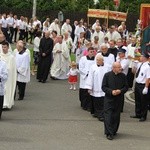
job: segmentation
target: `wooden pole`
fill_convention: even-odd
[[[108,30],[109,22],[109,10],[107,10],[107,28]]]
[[[107,15],[106,22],[107,28],[108,30],[109,20],[109,6],[105,6],[107,7],[105,8],[107,11]]]
[[[89,27],[89,17],[87,17],[87,22]]]

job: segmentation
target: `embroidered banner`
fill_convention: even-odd
[[[127,13],[120,12],[116,11],[112,11],[99,9],[89,9],[88,12],[87,16],[89,17],[102,18],[107,18],[116,20],[125,21],[126,21]]]

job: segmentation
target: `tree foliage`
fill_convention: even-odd
[[[37,0],[37,10],[42,11],[54,10],[69,11],[76,12],[76,11],[80,12],[84,12],[87,11],[88,8],[105,9],[115,10],[116,8],[114,4],[113,0],[98,0],[98,2],[95,6],[94,1],[95,0]],[[0,0],[0,9],[3,8],[7,9],[8,8],[16,9],[20,10],[25,9],[32,9],[33,1],[34,0]],[[125,12],[134,13],[138,14],[139,12],[141,3],[150,3],[150,1],[148,0],[121,0],[121,2],[119,8],[117,8],[117,10]]]

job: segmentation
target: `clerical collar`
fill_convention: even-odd
[[[22,48],[24,49],[18,53],[22,55],[26,50],[26,48]]]
[[[131,47],[136,47],[136,44],[131,44]]]
[[[117,48],[120,49],[124,46],[123,45],[119,47]]]
[[[103,65],[104,64],[100,65],[97,64],[98,67],[103,66]]]
[[[94,55],[93,57],[86,56],[87,58],[87,60],[94,60],[95,59]]]
[[[110,47],[112,48],[108,48],[111,49],[116,49],[116,47]]]
[[[116,72],[112,71],[114,75],[118,75],[120,73],[114,73]]]
[[[103,54],[105,53],[102,53],[102,56],[106,57],[110,56],[109,55],[108,51],[107,53]]]

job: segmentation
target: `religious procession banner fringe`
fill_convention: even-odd
[[[100,18],[107,18],[108,14],[108,10],[94,9],[89,9],[88,12],[87,16],[89,17]]]
[[[127,13],[120,12],[116,11],[105,10],[99,9],[89,9],[88,12],[87,16],[89,17],[100,18],[105,18],[117,20],[122,21],[126,21],[127,15]]]

